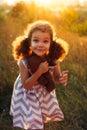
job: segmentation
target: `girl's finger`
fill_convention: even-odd
[[[67,81],[64,85],[65,87],[67,85]]]
[[[49,66],[49,70],[52,71],[54,70],[54,66]]]
[[[68,74],[69,72],[70,71],[66,70],[61,73],[63,74]]]

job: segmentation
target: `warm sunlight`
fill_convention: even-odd
[[[16,0],[4,0],[4,3],[6,3],[10,5],[14,4]]]
[[[84,2],[84,0],[79,0],[80,4],[83,4]]]
[[[56,0],[52,1],[54,0],[4,0],[4,3],[6,3],[10,5],[12,5],[18,2],[23,1],[28,3],[31,2],[35,2],[37,5],[42,6],[47,6],[45,7],[50,6],[51,7],[56,4],[58,5],[59,2]]]
[[[50,7],[54,7],[54,8],[59,6],[57,5],[69,5],[70,4],[71,5],[77,3],[78,3],[78,1],[79,1],[80,4],[83,5],[86,0],[72,0],[70,1],[71,0],[67,0],[65,3],[65,0],[57,1],[59,0],[3,0],[5,4],[6,3],[9,3],[7,4],[12,5],[18,2],[23,1],[29,3],[30,2],[34,2],[38,5],[40,6],[44,6],[48,7],[46,6]]]
[[[30,1],[34,2],[33,1],[38,5],[42,5],[40,6],[44,5],[42,6],[47,6],[51,4],[52,4],[53,0],[4,0],[4,2],[9,4],[10,5],[15,4],[17,2],[21,1],[28,2],[32,2]]]
[[[46,6],[51,5],[53,2],[53,0],[34,0],[36,4]]]

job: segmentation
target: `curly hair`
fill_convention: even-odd
[[[54,43],[52,42],[57,40],[55,40],[56,38],[56,34],[52,25],[48,22],[43,20],[38,20],[40,21],[35,21],[35,22],[29,25],[28,26],[24,33],[24,35],[22,36],[17,37],[15,41],[14,40],[12,44],[13,48],[13,55],[16,60],[20,59],[21,58],[28,58],[31,53],[31,40],[33,32],[37,31],[38,30],[43,31],[41,32],[46,32],[50,34],[51,43]],[[62,52],[66,55],[66,51],[65,51]],[[64,49],[64,50],[66,49],[62,47],[64,46],[61,47]],[[61,46],[61,44],[59,45]]]

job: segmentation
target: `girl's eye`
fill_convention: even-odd
[[[39,40],[37,39],[33,39],[34,42],[39,42]]]
[[[49,41],[47,40],[45,40],[44,43],[49,43]]]

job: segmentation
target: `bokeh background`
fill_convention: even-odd
[[[13,59],[12,52],[12,42],[17,36],[22,35],[28,24],[30,24],[35,21],[38,20],[42,19],[47,20],[53,24],[57,33],[58,38],[62,38],[65,40],[69,43],[69,53],[65,59],[61,63],[61,69],[64,70],[68,69],[69,71],[69,78],[67,88],[62,85],[56,85],[56,92],[57,96],[60,106],[64,113],[65,117],[64,121],[60,122],[56,122],[47,124],[46,126],[46,130],[87,130],[87,0],[61,0],[59,3],[58,0],[46,0],[48,1],[42,0],[12,0],[14,1],[8,0],[0,0],[0,130],[21,130],[18,128],[13,128],[12,123],[12,118],[9,114],[9,110],[11,98],[13,87],[14,82],[19,72],[19,70],[15,60]]]

